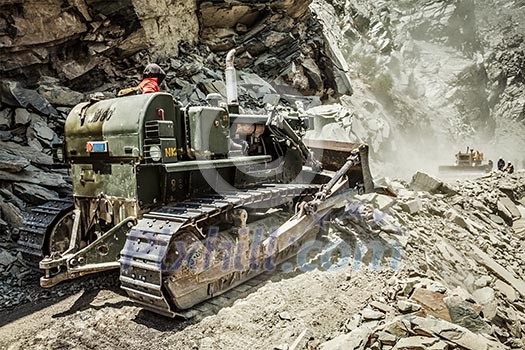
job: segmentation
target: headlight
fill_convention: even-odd
[[[62,147],[58,147],[56,150],[56,156],[59,162],[63,162],[64,160],[64,151]]]
[[[154,145],[150,147],[150,155],[151,159],[155,162],[157,162],[161,160],[161,150],[158,146]]]

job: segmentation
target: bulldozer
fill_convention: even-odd
[[[56,160],[68,166],[73,186],[73,197],[57,199],[34,208],[20,229],[18,242],[23,255],[37,258],[43,273],[39,284],[47,289],[61,282],[101,271],[119,269],[121,286],[131,299],[146,309],[165,316],[174,317],[204,301],[222,294],[296,255],[304,243],[315,238],[319,230],[319,220],[328,213],[337,202],[336,197],[374,191],[374,186],[368,164],[368,146],[362,145],[316,141],[314,153],[302,140],[309,122],[296,113],[285,113],[276,108],[266,115],[241,114],[239,106],[233,60],[234,52],[229,53],[226,66],[227,101],[220,103],[212,98],[208,105],[183,107],[173,95],[163,92],[106,99],[93,99],[73,107],[66,120],[64,144],[56,150]]]
[[[484,154],[481,152],[467,147],[466,153],[459,151],[455,156],[456,160],[455,165],[447,165],[439,166],[439,172],[444,173],[456,172],[479,173],[487,173],[493,170],[493,163],[491,159],[486,163],[484,163]]]

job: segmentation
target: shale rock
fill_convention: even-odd
[[[511,223],[514,221],[518,220],[522,217],[520,212],[514,203],[507,197],[503,197],[498,200],[497,204],[498,212],[499,210],[501,216],[506,220]]]
[[[71,186],[66,180],[63,175],[55,173],[51,173],[45,172],[37,168],[32,166],[28,166],[22,171],[18,173],[11,173],[1,170],[0,171],[0,180],[8,181],[13,182],[20,182],[32,184],[40,185],[59,190],[70,190]]]
[[[15,111],[15,116],[14,121],[15,119],[15,125],[26,125],[30,123],[31,121],[31,113],[30,113],[25,109],[21,108],[17,108]]]
[[[13,113],[11,109],[7,108],[0,110],[0,130],[6,130],[10,129],[13,123]]]
[[[22,87],[21,83],[12,81],[4,80],[0,85],[2,102],[10,106],[26,108],[45,116],[53,115],[57,115],[58,113],[54,107],[44,98],[39,94],[36,91]],[[15,124],[26,124],[30,121],[28,120],[24,122],[23,120],[17,121],[15,116]],[[22,113],[18,109],[17,112]]]
[[[31,124],[26,133],[28,140],[36,139],[40,142],[43,147],[51,148],[53,141],[58,141],[58,137],[54,131],[48,126],[46,122],[40,119],[41,120],[32,120]]]
[[[23,222],[23,216],[21,211],[14,205],[12,203],[6,202],[2,200],[0,203],[0,209],[2,214],[2,218],[13,228],[17,228],[21,226]]]
[[[365,325],[360,327],[347,334],[341,335],[323,344],[321,347],[322,350],[333,350],[364,349],[369,337],[372,332],[372,329]]]
[[[30,163],[27,159],[10,153],[4,149],[0,149],[0,170],[5,170],[11,172],[19,172],[26,168]]]
[[[0,248],[0,265],[4,267],[4,268],[7,267],[17,261],[17,258],[9,253],[8,251]]]
[[[38,165],[50,165],[54,163],[52,157],[46,154],[36,151],[30,147],[20,145],[16,143],[12,142],[0,142],[0,149],[11,154],[28,160],[32,163]]]
[[[39,86],[37,92],[53,105],[57,107],[60,106],[68,106],[72,107],[84,101],[85,101],[85,96],[81,93],[62,86],[61,82],[58,79],[50,77],[42,77],[39,82]]]
[[[440,193],[443,185],[443,182],[436,178],[430,175],[426,174],[422,172],[417,172],[413,177],[410,186],[413,189],[419,191],[424,191],[432,193]]]
[[[38,185],[26,183],[16,183],[13,187],[16,195],[25,201],[33,205],[39,205],[44,203],[50,200],[58,197],[58,193],[47,189]]]

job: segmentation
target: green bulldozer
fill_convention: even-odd
[[[228,57],[226,76],[228,95],[225,104],[212,99],[209,105],[184,107],[169,93],[156,93],[88,101],[73,108],[66,121],[64,146],[57,149],[56,158],[69,168],[74,190],[72,197],[54,200],[33,209],[20,230],[18,242],[23,254],[37,258],[44,274],[41,278],[41,287],[51,287],[63,281],[106,270],[119,269],[121,286],[133,300],[151,311],[173,317],[203,301],[219,295],[262,273],[269,264],[279,264],[295,256],[306,241],[314,239],[319,230],[319,220],[331,210],[336,195],[370,192],[374,187],[368,165],[368,146],[336,142],[310,141],[310,148],[302,140],[308,125],[307,119],[297,114],[274,110],[267,115],[249,115],[239,113],[232,53]]]

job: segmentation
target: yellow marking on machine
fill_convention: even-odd
[[[166,147],[165,150],[165,156],[168,157],[176,157],[177,155],[177,151],[175,147]]]

